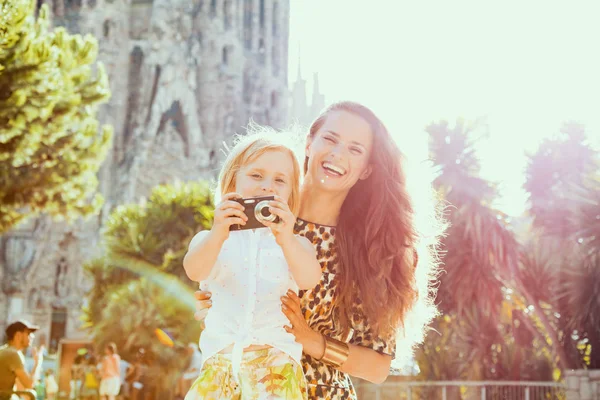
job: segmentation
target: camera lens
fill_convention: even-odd
[[[273,214],[269,211],[269,202],[267,201],[260,201],[256,206],[254,211],[256,219],[260,222],[264,223],[265,222],[272,222],[276,220],[277,216]]]

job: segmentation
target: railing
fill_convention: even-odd
[[[22,391],[10,391],[6,392],[4,391],[0,391],[0,398],[4,398],[6,395],[6,398],[10,398],[10,396],[14,394],[14,395],[23,396],[29,400],[36,400],[36,395],[35,391],[31,390],[24,390]]]
[[[371,385],[370,390],[363,390],[362,397],[374,400],[386,400],[390,399],[403,400],[562,400],[566,399],[565,387],[562,383],[544,382],[500,381],[425,381],[421,382],[413,381],[398,381],[377,385]],[[372,391],[368,395],[367,391]]]

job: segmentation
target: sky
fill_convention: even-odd
[[[451,1],[357,0],[290,0],[289,76],[291,86],[297,77],[299,53],[302,77],[308,80],[308,99],[311,95],[313,73],[318,72],[321,91],[329,102],[346,99],[358,101],[372,108],[389,128],[402,150],[411,158],[421,160],[427,157],[425,126],[446,119],[453,125],[459,116],[468,120],[484,118],[489,126],[489,136],[478,144],[483,176],[500,184],[503,196],[498,206],[510,215],[519,215],[525,209],[526,195],[522,189],[527,151],[533,152],[542,139],[557,134],[563,122],[573,120],[584,124],[589,137],[595,145],[600,145],[600,25],[597,18],[600,13],[600,1],[507,1],[499,2],[455,0]]]

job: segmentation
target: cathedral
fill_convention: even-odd
[[[312,102],[306,100],[307,81],[302,78],[299,61],[296,81],[288,91],[289,0],[41,0],[49,6],[52,25],[65,27],[70,33],[91,34],[97,38],[99,45],[98,61],[103,63],[109,76],[112,98],[99,110],[98,119],[103,124],[110,124],[114,127],[113,145],[99,173],[100,189],[106,205],[96,218],[68,225],[43,216],[28,220],[0,238],[0,332],[9,320],[25,317],[42,326],[37,337],[54,351],[62,338],[78,339],[87,337],[80,323],[81,310],[91,283],[84,273],[81,265],[101,252],[100,231],[110,211],[119,204],[135,202],[157,185],[178,179],[184,181],[215,178],[221,160],[223,145],[236,133],[242,133],[249,120],[283,129],[293,121],[307,127],[325,104],[316,73],[313,79]]]
[[[302,63],[299,55],[297,65],[297,76],[291,90],[290,99],[290,104],[288,121],[299,124],[300,126],[309,127],[312,122],[320,113],[325,106],[325,97],[320,91],[318,75],[315,71],[313,78],[312,100],[310,105],[307,100],[307,81],[302,78],[301,67]]]
[[[258,123],[283,128],[293,119],[305,125],[312,111],[300,93],[306,85],[299,72],[293,95],[288,89],[289,0],[43,0],[49,7],[53,26],[65,26],[70,33],[93,34],[99,42],[98,61],[103,63],[109,75],[112,97],[99,111],[98,118],[102,124],[111,124],[114,128],[113,146],[99,173],[100,191],[105,198],[105,207],[97,217],[69,225],[42,217],[30,219],[0,238],[0,330],[4,330],[7,321],[22,317],[29,318],[42,327],[37,337],[53,350],[62,338],[85,338],[79,318],[90,283],[83,273],[82,265],[101,251],[99,233],[107,216],[116,205],[138,201],[156,185],[178,179],[183,181],[214,178],[218,170],[223,146],[234,133],[242,133],[250,118]],[[317,91],[317,107],[323,103]]]

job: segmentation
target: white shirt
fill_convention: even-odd
[[[121,382],[125,382],[126,373],[128,366],[129,368],[130,363],[122,359],[119,361],[120,367],[120,378]]]
[[[204,362],[233,343],[232,360],[232,367],[236,377],[242,360],[243,349],[251,345],[269,345],[284,352],[300,364],[302,351],[302,346],[296,342],[294,336],[284,330],[283,326],[290,323],[281,310],[281,297],[290,289],[297,293],[299,288],[292,276],[282,250],[272,233],[267,227],[253,230],[232,231],[223,245],[216,262],[207,279],[201,282],[200,289],[212,292],[212,305],[205,320],[205,328],[199,340]],[[201,231],[192,239],[189,248],[196,246],[210,231]]]

